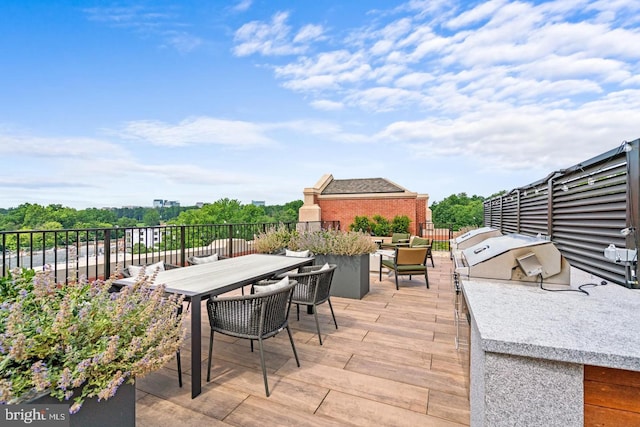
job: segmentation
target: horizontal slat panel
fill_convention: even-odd
[[[624,266],[610,262],[603,255],[604,249],[612,243],[619,247],[626,247],[626,241],[619,231],[627,226],[627,154],[620,149],[616,149],[567,169],[563,176],[559,173],[552,177],[551,186],[540,181],[501,197],[485,202],[486,224],[499,229],[504,232],[517,232],[529,235],[547,235],[551,223],[551,239],[573,266],[602,277],[607,280],[621,284],[626,283]],[[549,216],[549,197],[552,197],[550,218]]]

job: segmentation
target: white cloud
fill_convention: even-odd
[[[304,43],[321,39],[324,32],[323,26],[310,24],[301,28],[295,36],[292,43]]]
[[[80,137],[74,138],[50,138],[40,137],[22,134],[0,134],[0,154],[7,157],[27,155],[36,158],[74,158],[80,160],[85,160],[95,157],[96,153],[103,153],[111,158],[125,158],[128,152],[116,144],[96,139]]]
[[[232,9],[237,12],[244,12],[250,9],[250,8],[252,4],[252,0],[240,0]]]
[[[122,130],[118,131],[118,135],[127,139],[141,140],[155,145],[176,147],[181,146],[209,144],[225,145],[235,148],[241,148],[253,146],[263,146],[275,144],[275,142],[265,134],[263,127],[254,123],[203,117],[187,118],[175,125],[157,121],[139,121],[129,122]]]
[[[272,18],[271,22],[253,21],[243,25],[235,32],[234,40],[236,44],[233,49],[234,54],[238,56],[247,56],[256,53],[266,56],[277,55],[275,56],[301,54],[308,50],[309,43],[322,38],[323,28],[318,25],[309,24],[301,28],[295,36],[291,36],[292,28],[286,24],[290,13],[284,12],[278,12]]]
[[[344,104],[341,102],[337,102],[324,99],[326,100],[316,100],[311,102],[310,105],[314,108],[320,110],[331,111],[335,111],[340,110],[344,108]]]
[[[183,53],[191,52],[203,44],[203,40],[199,37],[189,33],[185,29],[188,25],[184,23],[175,8],[162,9],[157,6],[153,8],[139,5],[128,7],[101,7],[85,8],[84,12],[89,20],[103,23],[110,26],[128,29],[144,37],[154,37],[160,39],[160,46],[169,46]]]
[[[187,33],[182,33],[172,32],[171,36],[168,33],[166,40],[167,40],[167,44],[179,51],[179,52],[186,53],[190,52],[196,49],[203,44],[203,40],[201,38],[191,35]]]
[[[583,160],[612,148],[612,143],[634,139],[638,133],[636,123],[640,123],[640,90],[613,93],[598,101],[587,103],[576,109],[547,109],[537,106],[522,107],[514,109],[505,104],[500,108],[496,105],[495,111],[470,112],[452,119],[427,119],[419,121],[399,121],[389,125],[375,136],[376,140],[406,144],[415,155],[430,158],[444,156],[453,157],[457,156],[475,159],[479,168],[517,171],[522,168],[534,167],[551,170],[570,166],[576,162],[576,152]]]

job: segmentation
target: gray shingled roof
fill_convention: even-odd
[[[404,192],[404,189],[390,182],[383,178],[368,178],[366,179],[354,179],[332,180],[322,192],[323,195],[334,194],[351,194],[374,193],[391,193]]]

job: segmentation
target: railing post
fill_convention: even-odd
[[[180,265],[184,267],[186,260],[185,256],[186,252],[185,243],[186,235],[186,229],[185,225],[181,225],[180,228]]]
[[[233,257],[233,225],[229,223],[228,228],[228,257],[231,258]]]
[[[111,259],[110,255],[111,239],[111,229],[107,229],[105,232],[103,247],[104,259],[103,257],[104,267],[104,280],[108,279],[111,275],[110,269]],[[117,239],[117,234],[116,237]]]

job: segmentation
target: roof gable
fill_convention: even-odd
[[[377,193],[402,193],[406,191],[405,189],[383,178],[367,178],[365,179],[354,179],[332,180],[324,189],[321,194],[323,195],[338,194],[354,194]]]

